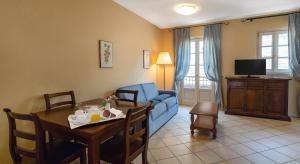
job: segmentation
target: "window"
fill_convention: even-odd
[[[288,73],[290,72],[289,65],[288,42],[288,35],[287,31],[276,31],[274,32],[265,32],[259,33],[258,57],[261,58],[266,59],[266,66],[267,72],[272,73]]]
[[[191,48],[189,71],[185,78],[184,79],[184,88],[197,88],[195,87],[199,86],[199,88],[203,89],[207,88],[207,89],[211,88],[211,82],[207,79],[205,74],[204,72],[204,68],[203,49],[203,40],[201,39],[193,39],[191,42],[190,48]]]

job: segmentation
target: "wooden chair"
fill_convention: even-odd
[[[118,98],[115,102],[116,102],[117,105],[119,105],[119,102],[122,101],[135,103],[134,104],[136,107],[137,105],[138,91],[136,90],[123,90],[119,89],[117,90],[116,90],[115,94]],[[131,94],[133,95],[133,99],[132,100],[128,99],[119,98],[122,96],[119,96],[122,94]]]
[[[66,91],[68,92],[63,92],[48,94],[44,94],[44,98],[46,103],[46,110],[51,110],[64,106],[68,105],[72,105],[75,106],[76,102],[75,98],[74,91]],[[62,97],[63,96],[70,96],[71,100],[69,101],[64,101],[51,104],[51,99],[58,97]],[[48,137],[50,142],[53,142],[55,140],[65,140],[62,137],[56,134],[48,133]]]
[[[9,126],[9,148],[11,156],[13,160],[14,164],[24,163],[28,163],[28,161],[38,164],[50,164],[65,163],[69,163],[74,160],[80,157],[80,164],[86,164],[86,156],[85,147],[79,144],[75,143],[67,142],[69,141],[58,143],[46,143],[45,136],[45,132],[40,125],[38,116],[34,114],[20,114],[11,112],[11,110],[6,108],[4,111],[7,115]],[[33,134],[19,130],[17,130],[16,124],[16,120],[34,122],[35,134]],[[17,143],[17,138],[21,138],[26,140],[30,140],[35,142],[35,149],[31,150],[20,147]]]
[[[75,98],[74,91],[69,91],[67,92],[63,92],[48,94],[44,94],[44,96],[46,104],[46,109],[49,110],[64,106],[69,105],[73,105],[74,107],[76,103]],[[71,100],[69,101],[64,101],[51,104],[51,99],[57,97],[61,97],[63,96],[70,96],[71,98]]]
[[[118,135],[100,145],[100,152],[101,152],[100,156],[101,160],[103,160],[115,164],[128,164],[132,162],[138,155],[142,153],[143,164],[148,163],[147,156],[149,128],[149,112],[152,106],[148,105],[148,106],[141,107],[133,109],[130,109],[127,113],[124,126],[123,135]],[[137,127],[140,123],[141,124],[140,128],[136,130],[132,131],[132,127]]]

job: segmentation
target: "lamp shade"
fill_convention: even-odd
[[[157,64],[162,64],[160,65],[168,64],[172,64],[171,58],[169,52],[160,52],[157,60]]]

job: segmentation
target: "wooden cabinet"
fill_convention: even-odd
[[[259,78],[239,78],[227,77],[227,107],[226,114],[239,114],[241,115],[252,116],[270,118],[284,120],[291,120],[288,116],[288,83],[289,79],[281,79]]]

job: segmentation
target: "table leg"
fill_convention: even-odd
[[[217,117],[213,117],[213,139],[216,139],[217,131],[216,125],[217,123]]]
[[[194,116],[195,115],[191,114],[191,123],[190,128],[192,136],[194,133],[194,124],[193,126],[194,120]]]
[[[100,160],[99,147],[99,142],[95,139],[93,140],[91,140],[88,145],[88,164],[100,164]]]

